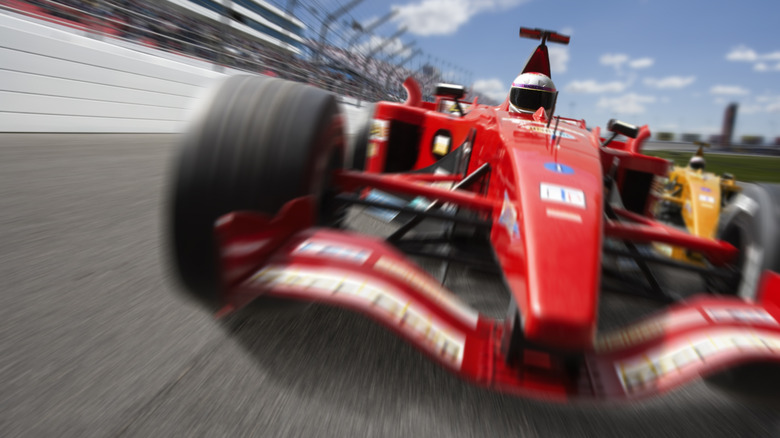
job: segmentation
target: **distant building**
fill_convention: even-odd
[[[274,48],[295,54],[301,54],[305,42],[303,36],[306,26],[294,16],[263,0],[164,0],[168,3],[188,10],[198,15],[218,22],[247,37],[261,42]]]
[[[720,147],[724,149],[729,149],[731,145],[737,110],[738,106],[737,103],[732,103],[728,105],[724,114],[724,119],[722,129]]]
[[[700,134],[692,133],[683,133],[681,136],[681,140],[684,142],[695,142],[700,140],[701,136]]]
[[[753,146],[758,145],[762,145],[764,142],[764,137],[759,135],[743,135],[741,138],[741,142],[746,145],[751,145]]]

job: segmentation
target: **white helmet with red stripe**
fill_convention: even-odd
[[[557,91],[553,82],[547,75],[540,73],[523,73],[516,77],[512,84],[509,99],[509,110],[515,112],[530,113],[534,113],[541,107],[545,108],[548,117],[551,117],[554,109],[557,96]]]

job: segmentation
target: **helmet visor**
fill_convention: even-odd
[[[513,87],[510,93],[510,102],[518,109],[534,112],[540,108],[538,107],[543,107],[549,112],[553,107],[555,99],[555,92],[527,88]]]

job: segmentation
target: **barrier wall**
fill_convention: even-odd
[[[0,11],[0,132],[137,133],[180,133],[196,100],[213,81],[223,76],[242,72],[120,40],[96,39],[101,37],[49,23],[41,24],[32,19]],[[341,98],[349,132],[362,115],[358,107],[362,102]]]
[[[63,132],[170,133],[180,131],[188,111],[195,99],[209,83],[225,74],[214,70],[214,66],[204,62],[182,58],[187,63],[169,59],[84,35],[78,35],[79,31],[59,29],[0,11],[0,132]]]

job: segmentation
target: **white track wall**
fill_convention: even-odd
[[[211,82],[226,74],[214,71],[214,65],[182,58],[187,63],[161,57],[170,55],[146,49],[147,53],[83,35],[75,31],[63,30],[4,13],[0,13],[0,132],[86,132],[119,133],[172,133],[181,131],[188,112],[198,96]]]
[[[176,133],[182,131],[189,114],[197,100],[216,79],[240,72],[197,60],[114,39],[99,40],[80,31],[39,23],[27,18],[0,12],[0,132],[77,133]],[[348,134],[362,115],[357,101],[342,98]]]

